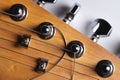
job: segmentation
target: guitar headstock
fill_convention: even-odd
[[[120,79],[118,76],[120,73],[119,69],[120,65],[120,62],[118,62],[119,58],[118,58],[114,55],[103,48],[79,32],[75,30],[61,20],[56,17],[45,10],[41,7],[37,6],[32,0],[5,0],[0,2],[0,44],[1,42],[0,49],[0,80],[54,80],[71,80],[71,76],[75,80],[81,80],[79,79],[88,80],[118,80]],[[18,7],[13,9],[13,5],[16,5],[16,3]],[[20,5],[23,8],[19,8]]]

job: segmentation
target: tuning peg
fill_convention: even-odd
[[[55,0],[38,0],[37,3],[38,5],[42,6],[47,3],[55,3],[57,1]]]
[[[9,9],[5,12],[3,13],[10,16],[12,20],[16,21],[20,21],[24,20],[27,16],[28,13],[27,10],[26,6],[25,6],[21,4],[15,4],[11,6],[10,9]]]
[[[98,62],[96,66],[95,70],[100,77],[107,78],[113,75],[115,66],[113,65],[111,61],[107,60],[102,60]]]
[[[62,20],[68,24],[72,21],[79,10],[80,8],[80,6],[76,4],[70,12],[66,14],[65,18]]]
[[[106,20],[102,19],[96,19],[94,22],[93,20],[92,27],[94,27],[93,30],[93,34],[91,38],[94,42],[96,42],[100,39],[98,38],[107,37],[111,34],[112,30],[112,27],[111,26]]]

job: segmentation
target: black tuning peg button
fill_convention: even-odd
[[[20,4],[16,4],[14,5],[10,8],[10,9],[5,12],[8,12],[10,15],[11,19],[15,20],[16,21],[21,21],[25,19],[27,15],[27,9],[24,5]]]
[[[97,42],[99,38],[106,37],[107,37],[111,34],[112,30],[112,27],[111,26],[106,20],[102,19],[96,19],[94,22],[93,20],[92,27],[94,27],[93,30],[93,34],[91,38],[94,42]]]
[[[111,62],[108,60],[103,60],[99,62],[98,63],[96,66],[95,70],[99,76],[104,77],[102,78],[107,78],[111,76],[112,75],[114,71],[114,67],[112,63],[113,62]]]
[[[45,4],[46,3],[55,3],[57,1],[55,0],[38,0],[37,3],[37,4],[41,6]]]
[[[53,26],[54,25],[48,22],[44,22],[42,23],[36,28],[35,29],[38,33],[39,37],[45,40],[51,39],[54,35],[55,33],[55,27]]]
[[[70,24],[68,23],[72,21],[79,10],[80,8],[80,6],[76,4],[70,12],[66,14],[65,18],[62,20],[65,22],[68,24]]]
[[[68,44],[66,48],[67,50],[67,54],[72,58],[79,58],[83,55],[84,51],[84,47],[82,43],[79,41],[73,40],[75,41],[72,41]]]

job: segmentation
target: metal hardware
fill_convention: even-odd
[[[66,53],[72,58],[78,58],[82,56],[84,52],[84,48],[83,44],[79,41],[72,41],[67,45],[67,49],[70,51]]]
[[[46,68],[48,63],[48,60],[41,58],[37,60],[37,65],[35,69],[36,72],[43,71],[41,72],[46,72]]]
[[[111,26],[106,20],[102,19],[97,19],[92,23],[92,27],[94,27],[93,30],[93,34],[91,38],[91,40],[94,40],[92,41],[96,42],[100,39],[98,38],[107,37],[111,34],[112,30],[112,27]]]
[[[55,0],[37,0],[37,4],[40,6],[42,6],[46,4],[47,3],[55,3],[57,1]]]
[[[79,10],[80,8],[80,6],[76,4],[70,12],[66,14],[65,18],[62,20],[68,24],[72,21]]]
[[[12,17],[10,18],[16,21],[21,21],[25,19],[27,15],[27,9],[24,5],[20,4],[16,4],[14,5],[10,8],[10,9],[6,11],[8,13],[13,15],[9,16]]]
[[[52,38],[53,37],[55,33],[55,29],[53,25],[52,24],[48,22],[43,22],[45,23],[41,23],[35,30],[39,32],[40,34],[37,35],[41,36],[39,37],[46,40]]]
[[[112,75],[114,71],[114,67],[112,63],[113,62],[111,62],[108,60],[103,60],[99,62],[98,63],[96,66],[95,70],[99,76],[104,77],[102,78],[107,78],[111,76]]]
[[[25,35],[19,36],[18,37],[18,44],[22,45],[20,46],[28,47],[30,42],[31,36],[26,34]]]

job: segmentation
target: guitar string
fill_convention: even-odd
[[[31,31],[40,35],[41,33],[33,29],[21,26],[10,22],[2,19],[0,19],[1,21],[11,24],[20,28],[22,28],[26,30]],[[44,41],[38,40],[40,41],[47,44],[61,49],[68,52],[72,52],[71,51],[65,48],[62,48],[56,45],[54,45],[50,43],[48,43]],[[1,13],[5,14],[9,16],[13,16],[17,17],[17,16],[6,12],[2,10],[0,10],[0,14]],[[55,27],[54,28],[56,29],[61,33],[64,40],[66,43],[65,38],[62,32],[59,28]],[[33,39],[34,39],[34,38],[33,37]],[[36,39],[35,38],[35,40],[36,40]]]
[[[8,59],[8,60],[16,62],[30,67],[34,68],[32,65],[28,64],[18,61],[13,60],[2,56],[0,56],[2,58]],[[0,48],[8,50],[12,52],[14,52],[18,54],[22,55],[36,59],[35,57],[23,54],[22,54],[19,52],[14,51],[0,46]],[[61,66],[56,65],[57,66],[65,69],[67,69]],[[61,76],[61,77],[65,78],[69,80],[68,78]],[[53,63],[49,62],[50,64],[55,65]],[[0,39],[2,39],[6,40],[7,39],[1,38]],[[48,71],[47,71],[47,73],[52,73]],[[13,42],[13,41],[8,40],[8,41]],[[32,77],[30,80],[33,79]],[[39,75],[38,75],[39,77],[41,76]],[[57,75],[56,73],[55,75]],[[58,76],[60,76],[59,74]],[[53,72],[53,74],[54,74],[54,73]]]
[[[20,35],[20,33],[14,32],[13,31],[1,28],[0,29],[3,30],[10,32],[14,34]],[[90,66],[84,65],[82,66],[85,66],[91,68]],[[35,40],[37,39],[31,38]],[[48,43],[46,42],[45,42],[46,44]],[[37,41],[39,41],[38,39]],[[66,60],[68,60],[67,58]],[[60,47],[60,49],[61,49],[61,48]],[[80,63],[80,65],[81,65],[81,64]],[[92,69],[93,69],[94,68],[92,68]]]
[[[56,67],[63,58],[65,54],[65,50],[63,54],[60,58],[59,56],[59,58],[55,65],[46,72],[46,73],[51,71],[54,67]],[[11,31],[12,30],[8,30],[4,29],[5,30],[11,32],[15,34],[20,35],[19,33]],[[62,36],[64,40],[65,45],[66,47],[66,41],[64,35],[62,35]],[[36,76],[32,78],[30,79],[32,79],[42,76],[44,74],[37,76]],[[39,40],[32,38],[33,39],[39,41]],[[61,32],[60,32],[61,34],[63,33]],[[0,27],[0,29],[1,29],[1,28]],[[3,29],[3,28],[2,27],[2,29]]]
[[[29,28],[15,24],[5,20],[1,19],[0,20],[2,21],[16,26],[20,28],[22,28],[32,32],[36,33],[40,35],[40,34],[42,34],[37,31],[30,28]],[[9,16],[17,17],[17,16],[6,12],[0,9],[0,13],[5,14]]]
[[[71,80],[74,80],[74,77],[76,65],[76,60],[75,62],[76,59],[74,57],[73,61],[74,59],[73,64],[73,68],[71,78]],[[75,57],[76,57],[75,53],[74,56]]]
[[[2,21],[13,25],[18,26],[21,28],[23,28],[28,30],[30,30],[28,29],[30,28],[27,28],[23,27],[19,25],[12,23],[2,19],[0,19]],[[56,45],[53,45],[43,41],[40,41],[46,43],[44,44],[49,44],[51,46],[56,47]],[[70,51],[64,48],[58,47],[59,48],[62,50],[64,49],[65,50],[69,52]],[[82,64],[83,66],[85,66],[90,68],[92,67]],[[81,64],[79,62],[78,64],[82,65]],[[31,28],[30,31],[32,31],[32,30]],[[59,30],[59,29],[58,28],[58,30]],[[10,32],[11,32],[11,31],[10,30]]]
[[[11,16],[17,17],[19,15],[16,15],[10,14],[1,10],[0,9],[0,13],[1,13]],[[53,69],[56,65],[57,67],[58,62],[59,63],[64,56],[65,52],[64,52],[63,56],[60,58],[61,59],[57,61],[57,64],[56,63],[54,67],[51,68]],[[33,30],[29,29],[29,30],[38,34],[39,34],[39,33]],[[37,76],[36,76],[30,79],[30,80],[41,76],[41,75]],[[47,71],[48,73],[51,69],[48,71]],[[32,38],[35,40],[37,39]],[[28,28],[27,27],[27,29],[28,29]],[[10,30],[10,32],[11,32],[11,31]],[[16,34],[17,34],[17,33],[16,32]],[[65,39],[64,40],[65,42]],[[42,42],[43,42],[43,41],[42,40]],[[56,45],[56,47],[57,47],[57,46]]]
[[[2,21],[10,24],[16,26],[14,27],[18,27],[26,30],[31,31],[40,35],[41,33],[33,29],[21,26],[8,21],[1,19],[0,20]],[[72,51],[65,48],[63,48],[53,44],[45,42],[45,41],[34,39],[36,38],[31,38],[37,41],[42,42],[49,45],[60,49],[67,52],[72,52]],[[55,27],[53,28],[57,29],[62,35],[62,36],[65,42],[65,37],[63,37],[64,36],[62,32],[59,28]],[[1,12],[0,13],[3,12],[1,13],[6,13],[6,16],[8,14],[12,16],[13,15],[4,11],[0,10]],[[15,15],[14,14],[14,16],[15,16]],[[12,31],[11,30],[11,32],[12,32]],[[66,46],[65,45],[65,47],[66,47]],[[73,51],[73,53],[74,53],[74,52]]]
[[[52,45],[49,43],[47,43],[43,41],[40,41],[50,45],[61,49],[68,52],[69,50],[70,52],[70,50],[63,48],[57,46],[52,44]],[[73,63],[75,64],[73,65],[72,78],[70,79],[74,80],[74,76],[75,66],[76,62],[75,61],[75,57]],[[1,10],[0,9],[0,13],[6,14],[7,15],[16,17],[20,15],[16,15],[10,14]],[[24,28],[30,31],[34,32],[38,34],[40,34],[40,33],[32,29],[20,26],[18,27]],[[37,40],[37,39],[32,38],[32,39]],[[64,56],[63,54],[62,59]],[[4,21],[5,23],[5,20]],[[14,25],[15,25],[15,24],[14,23]],[[59,29],[59,31],[60,31],[60,30]],[[38,39],[38,41],[39,41],[39,40]],[[64,54],[65,54],[65,53],[64,52]],[[61,61],[61,60],[60,59],[60,61]],[[58,62],[59,62],[59,61],[58,60]]]
[[[10,22],[2,19],[0,19],[2,21],[13,25],[27,30],[30,31],[35,32],[33,33],[41,34],[37,31],[33,30],[33,29],[21,26]],[[65,48],[62,48],[57,46],[50,43],[49,43],[42,41],[40,42],[42,42],[46,44],[48,44],[52,46],[60,49],[67,52],[71,52],[71,51]],[[60,29],[56,27],[55,27],[58,31],[62,33]],[[89,67],[89,66],[84,65],[84,66]],[[3,11],[5,14],[6,12]],[[63,33],[62,36],[64,36]],[[2,12],[2,10],[0,11]],[[41,40],[37,40],[39,41]],[[9,14],[9,13],[8,12],[8,14]],[[35,40],[36,40],[36,39],[35,38]]]
[[[8,58],[1,56],[0,57],[1,58],[3,58],[14,62],[19,63],[26,66],[34,68],[33,66],[22,63]],[[60,77],[64,78],[68,80],[70,80],[70,79],[65,77],[51,72],[46,72],[49,73],[50,73]],[[31,80],[30,78],[29,80]],[[1,47],[0,46],[0,48],[1,48]]]
[[[54,68],[53,66],[50,70],[46,71],[49,72],[58,65],[63,58],[65,54],[66,49],[67,51],[69,50],[64,48],[58,47],[59,48],[60,48],[65,51],[64,52],[63,54],[54,66]],[[67,45],[66,40],[64,36],[62,31],[58,28],[56,28],[61,34],[63,38],[65,46],[66,48]],[[40,75],[30,78],[32,79],[29,80],[32,80],[36,78],[40,77],[44,74]],[[35,39],[36,41],[38,40],[36,39]],[[49,43],[49,45],[50,45],[50,44]]]
[[[72,52],[70,50],[63,48],[57,46],[52,44],[52,45],[49,43],[44,42],[45,41],[41,41],[39,42],[43,42],[52,46],[56,47],[68,52],[68,51]],[[30,31],[34,32],[38,34],[40,34],[40,33],[32,29],[20,26],[18,27],[24,28]],[[74,72],[75,65],[76,61],[75,63],[75,57],[74,59],[74,63],[72,75],[72,80],[73,80]],[[15,16],[17,15],[13,15],[6,12],[0,11],[1,12],[4,14],[11,16]],[[8,23],[8,21],[2,20],[3,21]],[[39,40],[32,38],[33,39],[37,41],[39,41]],[[11,23],[14,25],[16,24]],[[9,23],[11,24],[10,21]],[[18,26],[18,25],[17,24],[17,26]],[[60,31],[60,30],[59,29],[59,31]]]
[[[40,35],[41,33],[30,28],[24,27],[10,22],[2,19],[0,19],[2,21],[26,30],[31,31]],[[47,43],[48,42],[42,41],[42,40],[39,40],[32,38],[33,39],[40,42],[42,42],[49,45],[60,49],[67,52],[73,52],[65,48],[63,48],[56,45],[54,45],[50,43]],[[0,10],[0,13],[6,14],[6,15],[10,15],[10,16],[17,16],[12,14],[8,13],[2,10]],[[66,42],[64,35],[63,35],[62,31],[58,28],[57,27],[53,27],[56,28],[62,35],[64,42]],[[12,32],[11,30],[10,32]],[[16,34],[18,34],[16,33]],[[67,45],[65,44],[65,45]],[[66,47],[66,46],[65,47]]]
[[[0,46],[0,48],[8,50],[15,53],[29,57],[32,57],[30,58],[37,59],[35,57],[28,55],[22,54],[19,52],[14,51],[7,48],[3,47]],[[12,59],[1,56],[0,57],[11,60],[12,61],[25,65],[30,67],[34,68],[32,65],[28,64],[18,61],[16,61]],[[90,76],[86,74],[85,74],[75,71],[77,73],[87,76],[94,78],[94,77]],[[66,68],[62,67],[64,66],[56,65],[56,66],[69,70],[71,69]],[[50,64],[55,65],[53,63],[49,62]],[[11,42],[12,42],[12,41],[11,40]],[[10,53],[9,52],[9,54],[10,54]],[[39,77],[40,77],[40,76],[39,75]],[[96,79],[97,78],[95,78],[95,79]],[[71,79],[70,78],[70,80],[71,80]]]
[[[1,21],[11,24],[15,26],[17,26],[24,29],[34,32],[38,34],[40,34],[40,33],[30,28],[28,28],[15,24],[2,19],[0,19]],[[40,42],[42,42],[46,44],[50,44],[49,45],[54,47],[59,48],[64,51],[71,52],[70,50],[63,48],[57,46],[43,41]],[[91,68],[90,66],[84,65],[85,66]],[[56,29],[57,29],[61,32],[62,31],[57,28]],[[64,36],[63,33],[62,35]],[[41,40],[37,40],[39,41]],[[35,40],[36,40],[36,39],[35,38]],[[79,63],[78,62],[78,64],[79,64]],[[82,65],[83,65],[83,64],[82,63]]]
[[[0,13],[10,16],[17,17],[21,16],[19,15],[21,14],[13,15],[15,14],[11,14],[0,9]]]
[[[72,74],[71,80],[72,79],[73,80],[73,76],[75,71],[75,66],[76,62],[75,61],[75,57],[73,62],[74,64]],[[17,33],[9,30],[8,30],[6,30],[13,33]],[[35,77],[33,77],[36,78],[42,76],[40,75]],[[0,28],[1,29],[5,30],[7,29]],[[55,67],[58,63],[55,65],[54,65]],[[19,35],[18,32],[17,35]],[[53,68],[50,70],[51,71]],[[64,58],[63,57],[63,59],[64,59]],[[59,61],[60,61],[60,60],[59,59]],[[79,65],[80,65],[80,64],[79,63]],[[32,78],[32,79],[33,79],[33,78]]]
[[[73,65],[73,73],[74,73],[75,69]],[[74,62],[74,66],[76,63],[77,62]],[[80,63],[79,65],[81,65]],[[2,28],[1,27],[1,29],[2,29]],[[64,59],[64,58],[63,57],[63,59]],[[83,66],[83,65],[82,64],[82,66]],[[73,75],[74,75],[74,74],[73,74]]]
[[[1,58],[3,58],[17,63],[30,67],[35,68],[33,66],[22,63],[8,58],[1,56],[0,57]],[[49,73],[50,73],[61,77],[69,80],[71,79],[65,77],[51,72],[46,72]],[[29,80],[31,80],[30,78]],[[1,47],[0,46],[0,48],[1,48]]]
[[[38,34],[41,34],[39,32],[29,28],[23,27],[19,25],[12,23],[2,19],[0,19],[0,21],[11,24],[15,26],[19,27],[26,30],[34,32]],[[33,38],[31,38],[38,41],[49,45],[60,49],[67,52],[71,52],[71,51],[65,48],[63,48],[53,44],[40,40]],[[60,29],[59,29],[55,27],[53,28],[56,28],[59,32],[60,30],[60,34],[61,33]],[[12,31],[8,31],[14,33],[21,35],[20,34]]]
[[[82,64],[75,62],[79,65],[81,65],[87,67],[91,69],[94,69],[92,67]],[[59,58],[61,58],[59,56],[52,54],[51,54],[47,52],[47,54],[49,54],[53,56],[55,56]],[[62,58],[68,61],[73,62],[71,60],[64,58]],[[36,48],[28,47],[36,50],[39,51],[39,49],[35,49]],[[14,33],[13,31],[7,30],[8,31]],[[1,29],[5,30],[7,29],[0,28]],[[15,33],[16,33],[16,32],[15,31]]]

